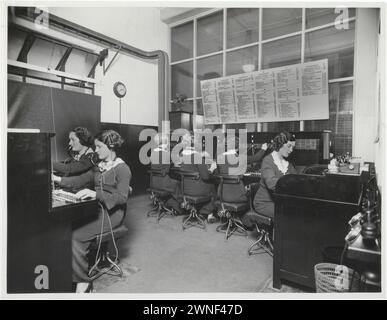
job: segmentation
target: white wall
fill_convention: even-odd
[[[379,187],[384,194],[382,195],[383,207],[385,208],[384,202],[385,203],[387,194],[387,190],[381,186],[385,185],[387,176],[385,171],[386,165],[386,115],[387,117],[386,108],[386,58],[386,39],[387,35],[386,16],[386,8],[381,8],[381,33],[378,40],[378,62],[377,91],[379,91],[377,94],[377,120],[379,121],[378,132],[379,139],[378,143],[374,144],[375,152],[375,164],[377,172],[377,178]]]
[[[363,8],[357,11],[356,30],[355,35],[354,78],[353,133],[353,155],[359,157],[366,161],[375,162],[375,149],[374,142],[377,134],[376,130],[378,121],[377,114],[377,98],[376,100],[377,67],[378,21],[379,17],[377,9],[369,9]]]
[[[102,81],[96,88],[96,94],[102,97],[101,121],[119,123],[119,100],[114,94],[112,89],[115,82],[120,81],[126,84],[128,92],[122,100],[122,123],[158,126],[158,69],[156,60],[142,61],[120,53],[104,77],[101,71],[101,67],[97,68],[96,79]],[[145,51],[163,50],[169,53],[169,33],[167,25],[160,21],[160,12],[158,8],[120,7],[50,7],[49,12],[60,17],[101,33]],[[106,65],[112,58],[115,52],[110,52]]]

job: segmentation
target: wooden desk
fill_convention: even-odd
[[[72,222],[81,218],[96,214],[98,210],[97,200],[95,200],[53,207],[51,193],[51,138],[54,134],[44,133],[8,133],[8,179],[7,183],[8,191],[7,258],[7,293],[53,293],[72,292],[72,257],[71,246]]]
[[[284,176],[278,181],[275,194],[274,243],[273,287],[280,289],[282,280],[287,280],[312,289],[315,289],[314,266],[318,263],[324,262],[323,251],[324,247],[344,247],[345,241],[344,239],[348,231],[348,222],[351,217],[358,212],[361,194],[361,185],[360,178],[355,176],[290,174]]]

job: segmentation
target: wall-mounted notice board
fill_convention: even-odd
[[[328,80],[328,59],[322,60],[246,73],[225,77],[201,81],[201,87],[205,124],[215,124],[261,122],[295,121],[329,119]]]

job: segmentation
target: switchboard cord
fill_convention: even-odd
[[[97,278],[102,274],[100,273],[95,274],[97,275],[91,276],[91,275],[94,270],[97,269],[98,265],[100,261],[100,257],[99,257],[101,249],[102,242],[102,238],[104,227],[104,218],[106,213],[108,219],[111,237],[115,250],[115,257],[114,264],[111,264],[110,267],[109,267],[102,271],[102,273],[105,273],[112,269],[119,259],[118,256],[118,248],[115,240],[114,235],[113,229],[110,217],[108,211],[106,210],[101,202],[98,202],[99,205],[102,211],[102,219],[100,233],[98,246],[97,251],[95,258],[95,262],[93,266],[89,270],[88,274],[91,280],[93,280]],[[103,183],[104,177],[102,172],[100,180],[100,186],[103,203],[104,201],[103,187]],[[115,178],[115,172],[113,167],[114,176]]]

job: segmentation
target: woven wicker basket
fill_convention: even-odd
[[[360,284],[360,278],[358,273],[351,269],[343,265],[334,264],[330,263],[321,263],[314,266],[315,275],[316,292],[331,292],[358,292]]]

